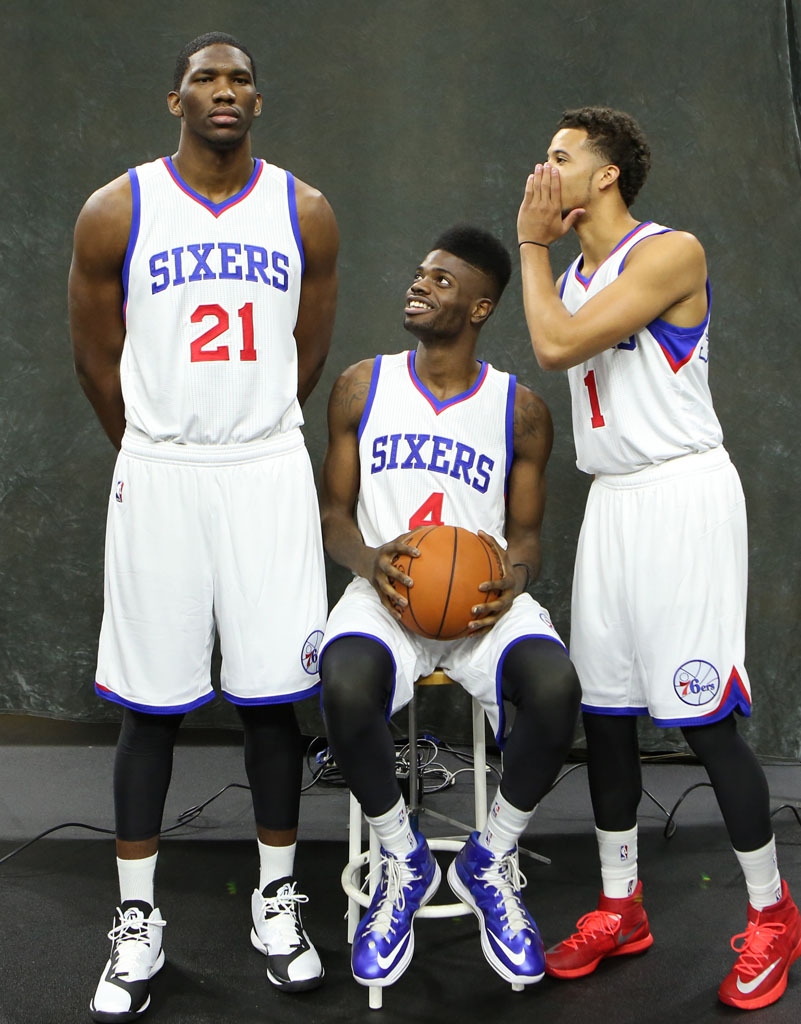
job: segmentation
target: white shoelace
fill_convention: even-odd
[[[384,937],[395,931],[392,925],[393,911],[403,911],[406,905],[405,888],[419,878],[407,860],[384,856],[376,869],[386,873],[386,885],[385,894],[378,904],[365,930],[375,932]],[[363,888],[367,885],[373,872],[366,879]]]
[[[120,908],[116,908],[120,920],[108,933],[108,937],[114,944],[114,972],[118,975],[138,976],[144,966],[148,966],[151,953],[149,927],[151,926],[163,928],[167,922],[161,919],[146,919],[139,909],[128,910],[124,915]]]
[[[286,940],[302,938],[297,910],[298,905],[309,902],[309,897],[296,891],[297,882],[293,881],[291,885],[287,883],[280,887],[276,895],[269,897],[262,897],[262,904],[260,916],[265,919],[270,918],[270,924],[277,929]]]
[[[528,926],[528,920],[520,896],[520,890],[526,886],[527,880],[521,871],[515,854],[511,853],[494,859],[492,864],[484,869],[480,877],[485,886],[497,889],[500,895],[498,906],[504,908],[500,919],[507,922],[509,929],[516,934]]]

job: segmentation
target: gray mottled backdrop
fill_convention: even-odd
[[[751,566],[748,660],[757,708],[749,733],[760,752],[798,757],[801,737],[799,609],[801,549],[793,448],[801,367],[797,353],[801,181],[793,79],[797,57],[790,37],[801,0],[676,0],[643,4],[638,0],[461,0],[241,2],[139,0],[136,5],[9,0],[5,5],[6,123],[0,173],[3,189],[0,433],[0,710],[84,721],[115,719],[119,711],[95,699],[91,685],[101,609],[104,513],[114,456],[73,376],[67,331],[65,291],[73,222],[87,194],[129,166],[175,150],[178,127],[165,106],[175,53],[187,39],[214,28],[237,34],[255,51],[265,106],[255,132],[255,151],[323,189],[338,215],[342,235],[341,294],[334,343],[324,378],[307,406],[307,440],[317,468],[325,445],[325,401],[336,374],[358,358],[406,346],[400,306],[411,271],[440,229],[464,218],[488,226],[514,246],[516,210],[527,171],[545,151],[561,109],[589,102],[620,106],[639,118],[651,140],[655,167],[634,214],[694,231],[706,245],[713,289],[711,384],[730,450],[741,471],[750,512]],[[567,637],[572,560],[588,482],[574,468],[566,380],[540,373],[529,350],[517,273],[483,341],[484,355],[538,390],[550,404],[556,428],[544,538],[544,571],[535,591]],[[234,720],[220,700],[194,715],[195,724],[220,725]],[[445,699],[458,707],[464,732],[464,700],[452,689],[429,706],[435,724],[444,717]],[[577,250],[574,237],[555,248],[560,269]],[[331,600],[345,587],[345,573],[330,567]],[[302,714],[307,731],[320,727],[311,701]]]

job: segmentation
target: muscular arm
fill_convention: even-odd
[[[296,200],[305,264],[295,334],[298,357],[298,400],[302,406],[319,380],[328,354],[333,330],[337,295],[337,277],[336,262],[339,242],[337,224],[330,206],[322,194],[308,185],[296,179]]]
[[[541,559],[540,533],[544,512],[546,494],[545,471],[553,443],[553,429],[549,410],[543,401],[526,387],[517,385],[514,409],[514,452],[507,486],[506,533],[507,547],[505,551],[498,545],[494,545],[502,561],[505,575],[500,599],[479,607],[474,625],[478,628],[485,628],[494,624],[511,605],[513,600],[539,575]],[[485,589],[494,589],[490,584]]]
[[[130,230],[132,205],[130,185],[126,174],[92,195],[83,208],[76,223],[68,289],[69,316],[74,362],[79,381],[112,443],[119,449],[125,427],[125,414],[119,370],[124,341],[122,269]]]
[[[525,313],[534,353],[543,370],[561,370],[579,364],[630,336],[659,316],[678,326],[694,326],[702,321],[706,311],[706,263],[703,248],[695,237],[687,233],[675,231],[646,238],[633,249],[620,276],[571,315],[555,293],[548,250],[538,245],[523,245],[520,250]],[[518,219],[519,237],[537,240],[549,244],[564,233],[571,214],[562,221],[558,173],[534,174],[529,179]]]
[[[358,446],[358,430],[369,390],[374,361],[370,359],[354,365],[344,372],[334,385],[328,407],[329,440],[324,460],[321,503],[322,530],[326,551],[335,561],[368,580],[377,591],[382,601],[395,618],[400,619],[400,609],[408,602],[391,587],[389,579],[394,578],[410,586],[413,582],[390,563],[396,553],[416,554],[417,550],[396,539],[375,549],[366,545],[358,528],[355,517],[360,481],[360,464]]]

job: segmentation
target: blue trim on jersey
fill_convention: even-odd
[[[287,192],[290,218],[293,232],[299,253],[301,265],[301,275],[305,274],[305,256],[299,224],[297,209],[295,181],[294,177],[287,169]]]
[[[452,406],[470,398],[478,391],[486,379],[489,364],[482,360],[478,360],[480,367],[479,374],[473,386],[466,391],[443,401],[437,399],[420,380],[416,373],[415,362],[415,351],[411,350],[407,356],[407,365],[415,387],[422,393],[432,406],[437,414]]]
[[[140,229],[141,213],[141,196],[138,175],[135,168],[129,168],[128,173],[131,187],[132,201],[132,211],[129,238],[122,270],[122,282],[124,295],[123,304],[123,320],[125,320],[127,306],[130,265]]]
[[[296,692],[274,696],[246,698],[235,696],[223,690],[222,695],[229,703],[239,706],[272,705],[299,701],[315,695],[321,690],[321,683],[318,682],[312,686]]]
[[[689,360],[697,345],[703,336],[709,322],[711,310],[711,289],[707,278],[706,286],[707,302],[707,312],[702,322],[696,326],[682,327],[672,324],[658,317],[646,326],[665,353],[672,368],[676,372]]]
[[[500,750],[503,750],[506,741],[505,732],[505,715],[502,691],[502,674],[505,658],[510,650],[520,642],[527,639],[545,639],[557,643],[567,654],[567,649],[562,641],[550,634],[535,634],[522,634],[509,642],[500,655],[496,669],[496,700],[499,711],[499,725],[495,738]]]
[[[506,426],[506,460],[504,493],[506,494],[507,485],[514,454],[514,441],[513,437],[514,425],[514,410],[517,380],[516,376],[510,373],[506,406],[506,414],[505,418]]]
[[[601,706],[592,706],[582,701],[580,706],[582,711],[597,714],[616,716],[649,715],[649,709],[646,707],[625,707],[621,708]]]
[[[570,275],[576,268],[581,257],[579,255],[568,267],[563,276],[560,288],[560,299],[563,299],[566,286]]]
[[[618,269],[618,277],[624,268],[626,260],[635,247],[639,243],[647,238],[658,237],[656,236],[674,231],[670,228],[664,228],[663,230],[646,235],[642,239],[638,239],[621,260]]]
[[[357,438],[357,442],[360,442],[363,432],[366,427],[377,389],[382,357],[380,354],[375,357],[368,395],[359,425]]]
[[[187,712],[193,710],[214,699],[215,691],[213,690],[191,702],[179,705],[161,706],[151,705],[124,698],[95,682],[95,691],[97,695],[111,702],[116,703],[134,710],[156,714],[174,714]]]
[[[235,195],[219,203],[215,203],[192,188],[183,180],[174,165],[171,156],[162,158],[169,173],[179,188],[202,205],[216,217],[230,207],[242,200],[252,189],[262,169],[262,161],[254,158],[254,165],[252,173],[246,185]]]
[[[587,288],[598,271],[611,257],[616,252],[635,234],[643,228],[651,225],[653,222],[646,221],[638,224],[619,241],[602,261],[589,277],[584,277],[579,270],[579,266],[583,266],[583,253],[576,262],[575,274],[579,281]]]

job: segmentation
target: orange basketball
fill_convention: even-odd
[[[421,552],[418,558],[398,554],[392,561],[415,582],[411,589],[395,581],[395,589],[410,602],[403,611],[401,622],[411,631],[428,639],[451,640],[468,635],[467,623],[473,619],[471,607],[496,599],[498,592],[483,592],[478,589],[480,584],[503,576],[502,565],[493,548],[479,536],[464,528],[444,525],[418,527],[403,539]]]

